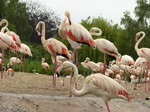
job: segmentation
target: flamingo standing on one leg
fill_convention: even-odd
[[[76,66],[72,63],[68,61],[66,61],[58,67],[56,71],[59,73],[63,68],[65,68],[72,67],[74,72],[73,81],[72,79],[71,88],[72,93],[76,96],[83,96],[87,94],[92,94],[102,98],[104,101],[106,105],[108,112],[110,112],[109,106],[108,105],[108,101],[109,101],[113,98],[118,98],[123,99],[128,101],[132,101],[132,96],[117,82],[111,78],[104,75],[100,73],[93,74],[87,77],[84,82],[83,86],[81,90],[76,90],[75,87],[75,83],[77,82],[78,76],[78,70]]]
[[[104,68],[102,73],[105,74],[106,68],[106,54],[113,56],[118,55],[120,55],[117,49],[113,43],[108,40],[100,38],[98,39],[96,39],[94,40],[96,45],[97,49],[103,53],[104,55]]]
[[[70,13],[67,9],[65,12],[65,17],[62,21],[60,27],[59,25],[59,30],[58,32],[60,36],[61,37],[67,39],[70,44],[74,50],[75,59],[75,63],[77,67],[78,65],[78,49],[81,48],[82,43],[83,44],[87,44],[93,47],[95,47],[95,44],[93,39],[91,35],[86,28],[81,25],[81,24],[71,21],[70,17]]]
[[[70,61],[71,57],[71,54],[69,52],[67,47],[61,42],[53,38],[50,38],[46,40],[45,37],[45,23],[42,21],[41,21],[37,24],[36,29],[37,32],[39,36],[40,34],[40,29],[42,25],[42,32],[41,41],[44,48],[46,50],[50,53],[53,58],[54,56],[55,61],[54,66],[54,73],[53,77],[52,86],[54,86],[55,88],[56,84],[56,78],[55,74],[56,76],[55,72],[57,67],[56,57],[57,55],[61,55],[69,59]]]
[[[46,62],[45,63],[45,58],[42,58],[42,64],[41,62],[42,67],[46,70],[50,68],[49,64]],[[47,71],[46,72],[47,74]]]
[[[104,54],[104,68],[102,73],[105,74],[106,68],[106,54],[116,57],[116,55],[120,55],[117,49],[113,43],[106,39],[98,38],[100,39],[95,39],[94,41],[96,45],[96,48]],[[93,27],[93,29],[92,27],[90,31],[91,35],[100,36],[102,35],[102,30],[96,27]],[[99,32],[96,32],[97,31]]]
[[[146,60],[150,61],[150,49],[149,48],[140,48],[140,49],[138,47],[140,42],[142,41],[144,38],[145,37],[145,32],[141,31],[140,32],[136,33],[136,37],[135,38],[137,42],[136,43],[134,47],[136,52],[137,52],[137,54],[139,57],[145,58]],[[147,68],[146,68],[147,70],[146,70],[146,74],[145,74],[146,77],[148,75],[148,69],[150,68],[148,67],[149,62],[147,62]],[[142,37],[140,39],[137,38],[140,37],[141,34],[142,34]],[[146,92],[146,85],[145,85],[145,92]],[[150,84],[150,81],[149,81],[149,84]],[[146,84],[146,83],[145,83]],[[150,91],[150,90],[149,91]]]

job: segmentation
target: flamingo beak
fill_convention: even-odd
[[[61,70],[62,72],[63,67],[62,63],[56,70],[56,74],[60,74]]]
[[[136,35],[135,40],[136,41],[138,41],[138,35]]]

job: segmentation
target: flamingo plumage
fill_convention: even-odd
[[[55,71],[57,67],[56,56],[59,55],[60,55],[70,60],[71,58],[71,54],[69,52],[67,47],[61,42],[56,39],[52,38],[50,38],[46,40],[45,37],[45,23],[42,21],[40,21],[36,26],[36,30],[39,36],[40,34],[40,29],[42,25],[42,31],[41,35],[42,33],[41,40],[42,44],[45,50],[46,50],[50,53],[53,58],[54,56],[55,61],[54,65],[55,65],[54,69],[54,73],[53,78],[52,86],[56,86],[56,82]]]
[[[110,112],[109,106],[108,105],[108,101],[109,101],[113,98],[118,98],[123,99],[128,101],[132,101],[132,96],[117,82],[111,78],[104,75],[100,73],[92,74],[85,79],[84,82],[83,86],[81,90],[76,90],[75,87],[75,83],[77,82],[78,76],[78,70],[76,66],[72,63],[68,61],[66,61],[58,67],[56,71],[59,73],[63,68],[65,68],[72,67],[74,72],[73,81],[72,79],[71,86],[71,92],[76,96],[83,96],[87,94],[92,94],[102,98],[104,101],[106,105],[108,112]]]
[[[67,39],[70,44],[74,50],[75,54],[75,60],[77,67],[78,65],[78,50],[76,49],[80,49],[82,44],[87,44],[93,47],[95,47],[95,44],[93,39],[91,35],[87,29],[85,27],[78,23],[71,21],[70,17],[70,13],[67,9],[65,12],[65,17],[62,21],[60,27],[59,25],[59,30],[58,32],[60,36],[61,37]]]

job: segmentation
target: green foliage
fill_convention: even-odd
[[[68,48],[69,50],[73,50],[68,41],[64,39],[59,38],[57,31],[60,23],[60,19],[53,11],[49,10],[49,11],[43,6],[39,3],[31,2],[19,2],[19,0],[1,0],[0,5],[0,19],[4,18],[8,20],[9,24],[9,29],[12,31],[16,32],[20,37],[21,41],[29,46],[33,55],[33,57],[27,56],[26,54],[26,63],[24,63],[25,71],[26,72],[33,72],[33,68],[34,70],[35,68],[36,72],[46,74],[43,70],[42,66],[41,65],[41,58],[45,58],[47,63],[50,65],[50,69],[47,74],[52,75],[54,71],[54,66],[51,59],[51,55],[45,50],[44,49],[41,43],[41,37],[39,37],[35,31],[35,27],[37,23],[38,22],[42,20],[46,23],[46,37],[47,39],[51,37],[55,38],[59,40],[65,44]],[[137,58],[137,55],[134,49],[135,41],[135,34],[141,30],[146,32],[146,38],[141,42],[139,47],[141,46],[150,47],[149,43],[150,41],[149,37],[150,35],[149,29],[150,29],[149,21],[150,15],[150,4],[146,1],[148,0],[137,0],[137,5],[135,8],[135,14],[137,18],[135,19],[134,19],[130,16],[130,12],[125,11],[124,16],[121,20],[121,24],[124,25],[124,28],[119,27],[118,24],[112,24],[112,21],[109,21],[101,17],[100,16],[96,18],[92,18],[89,16],[86,20],[82,20],[81,23],[87,30],[89,30],[93,27],[97,27],[101,29],[103,33],[100,37],[93,36],[93,39],[100,38],[104,38],[112,42],[117,48],[120,54],[125,55],[123,54],[127,54],[131,56],[135,59]],[[89,46],[87,45],[82,45],[82,48],[78,50],[78,55],[79,63],[78,70],[79,68],[79,73],[83,73],[83,68],[80,63],[85,60],[86,57],[89,57],[92,61],[97,62],[103,62],[103,54],[99,51],[96,48],[95,50]],[[12,53],[9,56],[8,50],[5,50],[5,67],[8,62],[8,57],[15,56],[17,55]],[[91,70],[87,69],[86,70],[86,75],[89,75],[91,72]],[[107,56],[107,62],[113,60],[111,57]],[[17,65],[15,70],[19,72],[19,66],[21,65]],[[20,52],[19,54],[18,52],[19,56],[20,58]]]

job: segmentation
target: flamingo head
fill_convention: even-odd
[[[56,72],[58,74],[61,74],[59,73],[63,70],[61,69],[64,69],[71,67],[69,66],[72,65],[72,62],[68,61],[63,62],[57,69]],[[74,66],[75,66],[75,65],[74,64]]]
[[[141,33],[139,31],[137,34],[136,32],[135,41],[138,41],[138,37],[139,37]]]
[[[41,29],[40,22],[37,24],[35,29],[38,35],[41,35],[40,31]]]
[[[65,14],[68,19],[70,26],[71,24],[70,13],[68,9],[67,11],[66,9]]]
[[[102,34],[102,30],[101,29],[96,27],[92,27],[89,32],[92,34],[90,35],[101,36]]]
[[[5,27],[8,27],[8,21],[6,19],[2,19],[0,23],[0,26],[2,26],[2,24],[6,23]]]

